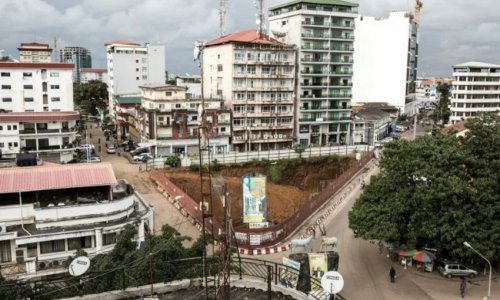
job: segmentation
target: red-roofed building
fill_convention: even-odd
[[[139,224],[138,242],[144,242],[144,228],[154,230],[153,209],[124,180],[117,181],[111,163],[98,163],[96,164],[76,164],[68,165],[46,164],[34,167],[17,167],[0,169],[0,252],[1,274],[6,277],[25,278],[67,272],[62,263],[78,249],[83,249],[91,256],[112,251],[118,234],[126,224]]]
[[[294,116],[296,111],[294,94],[295,82],[295,70],[296,50],[295,46],[284,44],[266,35],[255,30],[246,30],[240,32],[229,34],[213,40],[205,44],[203,51],[204,93],[205,97],[215,98],[222,97],[227,107],[231,108],[233,112],[232,127],[232,148],[238,152],[271,150],[288,148],[292,146],[294,133]]]
[[[0,150],[3,158],[14,158],[16,154],[24,150],[35,152],[44,159],[56,160],[60,162],[66,162],[72,159],[77,132],[76,128],[80,113],[74,111],[73,94],[73,64],[43,62],[33,63],[11,62],[0,62]]]

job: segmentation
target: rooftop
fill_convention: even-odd
[[[354,114],[355,121],[356,120],[378,120],[390,117],[390,113],[387,112],[377,108],[369,107],[367,108],[363,108],[358,112]]]
[[[187,90],[187,88],[182,86],[173,85],[165,84],[147,84],[139,86],[139,88],[145,88],[163,90]]]
[[[459,64],[452,66],[455,67],[470,67],[487,68],[500,68],[500,65],[486,63],[480,62],[468,62],[460,64]]]
[[[0,62],[0,69],[4,68],[5,69],[9,68],[12,69],[16,68],[19,69],[73,69],[74,65],[75,64],[61,63],[35,63],[13,62]]]
[[[141,104],[141,97],[139,96],[118,96],[116,99],[117,102],[121,104]]]
[[[0,122],[41,122],[60,121],[64,121],[79,120],[80,116],[79,111],[65,111],[61,112],[16,112],[0,113]]]
[[[111,41],[105,43],[105,46],[114,45],[122,45],[137,46],[141,46],[140,44],[126,39],[120,39]]]
[[[98,186],[108,186],[117,184],[114,172],[110,163],[97,163],[87,164],[82,164],[60,165],[49,164],[33,167],[19,167],[0,169],[0,194],[7,193],[14,193],[30,191],[52,190],[83,187]]]
[[[269,8],[269,10],[273,10],[278,9],[289,6],[304,3],[302,4],[328,5],[347,6],[351,7],[355,7],[359,6],[359,4],[347,1],[339,0],[295,0],[288,2],[277,5]]]
[[[263,33],[261,35],[256,29],[252,29],[243,31],[229,34],[210,41],[205,44],[206,47],[225,44],[236,43],[262,44],[274,45],[281,46],[286,46],[286,45],[274,39]]]

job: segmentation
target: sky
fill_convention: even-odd
[[[0,0],[0,50],[5,49],[5,53],[17,59],[20,42],[36,42],[53,44],[56,36],[58,48],[66,46],[81,46],[92,50],[93,67],[105,67],[105,42],[123,38],[142,43],[164,43],[166,50],[166,69],[173,74],[197,73],[197,67],[192,58],[193,45],[195,40],[209,41],[219,36],[219,0],[21,0]],[[451,76],[451,65],[469,61],[479,61],[500,64],[500,0],[422,0],[423,6],[421,14],[419,65],[419,76]],[[226,33],[256,28],[255,19],[256,10],[252,0],[227,0]],[[413,9],[413,0],[357,0],[360,15],[383,17],[394,11]],[[286,0],[265,0],[265,8],[288,1]]]

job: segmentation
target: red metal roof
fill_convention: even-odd
[[[119,45],[127,45],[136,46],[140,46],[140,44],[129,40],[123,39],[117,39],[119,40],[110,41],[106,43],[105,42],[105,46],[116,44]]]
[[[252,30],[247,30],[235,33],[229,34],[213,40],[206,43],[205,46],[211,46],[229,43],[233,43],[237,42],[241,43],[264,44],[275,45],[279,45],[283,46],[284,44],[264,34],[259,35],[258,31],[254,29],[250,29]]]
[[[80,71],[82,73],[90,72],[99,73],[106,73],[107,71],[107,69],[105,68],[81,68]]]
[[[80,116],[78,111],[66,111],[62,112],[18,112],[0,113],[0,122],[39,122],[60,121],[64,121],[79,120]]]
[[[34,63],[14,62],[0,62],[0,69],[3,68],[17,68],[32,69],[36,68],[37,69],[73,69],[74,65],[75,64],[61,63]]]
[[[0,169],[0,194],[22,192],[73,188],[97,186],[108,186],[117,184],[114,172],[110,163],[88,163],[83,164],[57,165],[50,164],[33,167],[19,167]]]

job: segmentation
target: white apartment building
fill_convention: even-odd
[[[188,97],[187,88],[173,85],[146,85],[141,87],[141,114],[139,118],[139,129],[141,136],[141,141],[147,141],[155,148],[155,152],[165,155],[172,154],[198,155],[198,129],[201,119],[199,113],[201,102],[201,97]],[[207,123],[209,130],[209,147],[217,154],[230,152],[230,147],[229,139],[231,135],[231,111],[225,108],[221,98],[206,98],[205,100],[205,111]]]
[[[468,63],[458,64],[453,66],[453,77],[451,99],[451,111],[450,122],[453,124],[457,122],[477,115],[486,112],[498,112],[500,109],[500,65],[491,64],[479,62],[466,62]]]
[[[77,132],[76,123],[79,118],[79,113],[74,111],[73,98],[72,64],[52,63],[34,63],[0,62],[0,149],[4,157],[12,158],[22,150],[26,150],[37,153],[44,158],[52,157],[54,161],[67,162],[73,158],[72,152]]]
[[[51,57],[52,51],[48,44],[34,43],[21,43],[21,45],[18,49],[20,54],[20,62],[29,63],[48,63],[52,61]]]
[[[154,231],[154,212],[151,206],[123,180],[117,181],[110,163],[59,165],[43,163],[45,165],[33,167],[17,167],[0,169],[0,213],[0,271],[2,276],[12,279],[23,279],[67,272],[64,262],[79,249],[83,249],[90,257],[111,251],[116,243],[116,237],[126,224],[138,224],[138,245],[145,240],[145,231]]]
[[[352,103],[385,102],[398,108],[404,113],[407,95],[415,93],[415,85],[418,61],[418,25],[414,20],[413,15],[407,12],[391,12],[387,18],[379,18],[364,16],[357,17],[355,21],[354,61],[353,90]]]
[[[296,49],[292,46],[280,42],[254,30],[247,30],[224,36],[206,43],[203,52],[203,68],[204,92],[205,98],[222,98],[226,106],[231,108],[233,116],[232,121],[232,145],[234,150],[239,152],[272,150],[292,147],[294,135],[295,99],[294,94]]]
[[[101,81],[105,83],[109,82],[108,81],[107,69],[105,68],[81,68],[80,71],[80,82],[83,83],[87,83],[88,81],[95,80]]]
[[[140,94],[139,86],[149,83],[160,84],[165,84],[165,50],[163,45],[152,45],[148,43],[143,45],[127,40],[118,40],[105,43],[107,54],[108,85],[110,104],[110,113],[114,116],[113,104],[114,106],[114,98],[119,95],[130,94]]]
[[[298,82],[296,93],[298,100],[298,120],[297,124],[298,142],[304,146],[348,143],[350,129],[352,76],[354,29],[358,4],[346,1],[336,0],[295,0],[271,7],[269,21],[271,35],[288,44],[295,44],[298,48]]]
[[[365,144],[372,145],[390,135],[389,131],[392,120],[390,113],[374,108],[364,108],[353,114],[352,127],[351,125],[352,142],[355,144]]]

